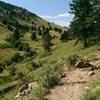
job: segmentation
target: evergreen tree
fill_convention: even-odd
[[[51,42],[52,37],[51,36],[49,32],[49,29],[47,27],[44,32],[43,39],[43,46],[45,51],[50,51],[52,43]]]
[[[94,34],[94,29],[93,31],[94,27],[93,29],[94,23],[95,22],[92,17],[94,15],[90,14],[94,12],[95,4],[94,6],[94,1],[96,0],[73,0],[71,6],[72,13],[75,15],[74,19],[70,27],[71,27],[71,31],[73,31],[74,35],[79,39],[77,40],[83,41],[84,47],[88,47],[89,45],[89,38],[92,37],[90,36]]]
[[[41,27],[38,27],[37,32],[39,36],[42,36],[42,32]]]
[[[64,42],[68,41],[69,37],[69,33],[67,31],[63,31],[61,35],[60,40]]]
[[[15,31],[13,35],[13,37],[15,40],[19,40],[20,36],[20,34],[18,30],[19,29],[15,29]]]
[[[32,41],[33,40],[37,40],[37,36],[35,31],[34,30],[31,36]]]

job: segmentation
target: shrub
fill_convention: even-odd
[[[34,31],[31,36],[32,41],[33,40],[37,40],[37,35],[35,31]]]
[[[30,48],[28,43],[22,43],[21,41],[19,45],[18,43],[18,50],[23,51],[24,51],[28,52]]]
[[[21,72],[18,73],[18,78],[21,79],[24,77],[24,74]]]
[[[20,34],[18,30],[16,29],[14,33],[7,38],[6,39],[7,41],[14,45],[18,40],[19,42],[20,36]]]
[[[18,69],[14,66],[16,65],[14,65],[10,67],[9,72],[11,76],[17,75],[16,74],[16,70]]]
[[[29,65],[30,69],[29,67],[30,70],[34,70],[40,67],[41,65],[38,63],[31,61]]]
[[[8,22],[7,19],[3,19],[5,20],[2,20],[2,23],[5,25],[7,25]]]
[[[63,31],[65,32],[62,32],[60,39],[62,42],[65,42],[69,40],[69,33],[67,31]]]
[[[93,82],[89,90],[87,90],[83,98],[81,99],[86,100],[100,100],[100,80],[96,80],[98,81]]]
[[[16,41],[13,37],[13,35],[10,35],[10,36],[6,38],[6,41],[14,45],[14,44]]]
[[[3,72],[3,71],[5,67],[5,63],[2,61],[0,61],[0,73]]]
[[[78,60],[79,58],[79,56],[77,55],[71,55],[68,57],[68,61],[69,65],[74,66]]]
[[[3,43],[5,44],[0,44],[0,49],[12,48],[13,46],[12,45],[8,43]]]
[[[7,25],[8,30],[13,31],[13,27],[11,25]]]
[[[9,76],[0,76],[0,85],[3,84],[5,84],[6,82],[6,84],[12,81],[12,78]]]
[[[14,64],[15,63],[19,62],[23,60],[23,57],[19,54],[21,53],[16,52],[11,58],[11,60]]]
[[[46,67],[41,70],[42,71],[38,73],[36,77],[36,78],[43,87],[48,89],[57,84],[59,80],[59,77],[62,72],[63,67],[60,66],[62,65],[55,65],[51,67]]]
[[[18,79],[20,79],[22,83],[22,84],[26,82],[28,81],[26,80],[28,80],[26,76],[23,72],[19,72],[18,75]]]
[[[20,36],[19,30],[17,29],[16,28],[13,34],[13,38],[16,40],[19,40]]]
[[[30,48],[27,55],[28,56],[30,57],[38,55],[37,54],[37,52],[31,48]]]
[[[6,66],[10,66],[12,63],[13,62],[9,59],[7,60],[4,61],[4,62]]]
[[[45,100],[44,97],[47,93],[48,91],[44,88],[41,86],[36,86],[38,87],[34,87],[29,100]]]

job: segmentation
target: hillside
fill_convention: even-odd
[[[57,100],[62,100],[61,99],[60,98],[62,94],[58,94],[64,91],[65,98],[63,100],[67,100],[66,97],[70,99],[68,100],[76,100],[77,97],[77,93],[75,92],[80,92],[79,89],[81,85],[83,86],[83,84],[71,84],[72,85],[64,84],[58,85],[58,83],[64,81],[66,84],[66,82],[70,82],[72,83],[77,81],[80,77],[80,76],[85,78],[88,74],[90,72],[92,72],[85,69],[74,69],[74,66],[70,65],[70,63],[77,63],[73,60],[77,61],[76,57],[77,58],[83,61],[90,61],[96,65],[97,69],[93,71],[96,74],[90,78],[89,76],[90,80],[86,79],[88,85],[90,85],[90,81],[92,82],[94,80],[98,80],[98,84],[96,84],[97,88],[99,86],[100,88],[100,76],[99,78],[100,72],[100,45],[96,44],[84,49],[83,46],[82,42],[80,42],[76,45],[75,46],[76,39],[71,38],[69,34],[67,34],[68,38],[63,41],[62,42],[61,37],[63,32],[68,33],[66,28],[57,25],[46,21],[45,20],[30,12],[25,9],[8,4],[0,1],[0,100],[14,100],[18,99],[25,100],[44,100],[45,95],[49,100],[56,100],[55,97]],[[63,78],[60,77],[66,72],[66,76]],[[73,94],[72,98],[75,96],[75,99],[70,98],[70,96],[73,92]],[[68,86],[69,90],[64,90],[64,88],[67,88]],[[47,50],[45,50],[45,47],[47,47]],[[73,91],[74,89],[75,89],[74,94]],[[66,79],[69,78],[69,81]],[[68,92],[67,96],[66,93],[66,92]],[[48,46],[49,43],[49,48]],[[28,84],[28,89],[27,87]],[[59,90],[60,92],[58,93]]]
[[[1,1],[0,2],[0,24],[8,28],[8,29],[13,31],[15,28],[16,27],[20,29],[21,31],[25,30],[23,31],[31,31],[32,29],[32,28],[36,27],[40,27],[44,26],[49,28],[50,26],[53,30],[55,27],[62,29],[63,28],[59,26],[52,23],[50,23],[41,18],[35,14],[32,13],[28,11],[27,10],[20,7],[18,7],[5,3]]]

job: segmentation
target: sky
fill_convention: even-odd
[[[73,18],[73,15],[68,12],[70,12],[70,8],[69,3],[71,3],[71,0],[1,0],[11,4],[21,7],[22,7],[32,12],[33,13],[34,13],[43,18],[47,20],[48,21],[53,22],[62,26],[69,26],[69,25]]]

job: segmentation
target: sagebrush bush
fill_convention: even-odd
[[[0,49],[12,48],[13,48],[13,45],[12,45],[8,43],[3,43],[5,44],[0,44]]]
[[[34,74],[34,78],[37,80],[38,86],[36,87],[34,87],[33,92],[32,92],[30,100],[34,100],[32,99],[37,100],[44,100],[44,96],[49,92],[49,89],[57,84],[58,84],[59,80],[59,76],[60,76],[63,70],[63,69],[62,65],[60,65],[54,64],[56,65],[45,67],[41,67],[41,68],[36,70]]]
[[[17,63],[23,60],[23,57],[19,54],[21,53],[16,52],[11,58],[11,60],[13,63]]]
[[[62,72],[63,67],[60,65],[54,65],[51,67],[46,67],[41,70],[41,72],[37,73],[37,76],[36,77],[39,82],[43,87],[48,89],[57,84],[59,80],[59,77]]]
[[[20,79],[22,83],[23,84],[29,80],[28,78],[27,80],[27,76],[23,73],[25,72],[20,72],[22,71],[18,72],[17,77],[18,75],[18,79]]]
[[[95,80],[97,81],[93,82],[89,90],[88,89],[82,99],[83,100],[100,100],[100,80]]]
[[[15,65],[14,65],[10,67],[9,72],[11,76],[15,76],[16,75],[16,71],[17,69]]]
[[[11,76],[5,76],[7,75],[4,76],[0,76],[0,85],[5,84],[6,82],[6,84],[12,81],[12,80]]]
[[[24,51],[28,52],[30,48],[28,43],[23,43],[21,41],[20,44],[19,43],[17,48],[19,49],[17,50]]]
[[[29,50],[27,54],[27,56],[31,57],[35,56],[34,57],[38,54],[37,53],[34,49],[30,48],[29,49]]]
[[[6,66],[10,66],[13,62],[12,63],[11,59],[7,59],[9,60],[5,60],[4,62]]]
[[[34,87],[31,95],[29,99],[30,100],[45,100],[44,97],[45,94],[46,96],[47,90],[45,88],[39,85],[37,86],[39,87]]]
[[[79,59],[79,56],[77,55],[71,55],[68,57],[68,61],[69,65],[74,66]]]
[[[28,66],[29,70],[34,70],[39,68],[40,66],[41,68],[41,64],[38,62],[34,62],[32,61],[28,63]]]
[[[5,67],[5,63],[2,61],[0,61],[0,73],[3,72],[3,71]]]

